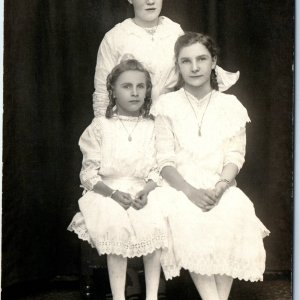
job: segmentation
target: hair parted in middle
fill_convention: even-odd
[[[144,73],[146,80],[146,94],[143,105],[140,112],[142,117],[146,118],[150,117],[150,109],[152,102],[151,96],[152,86],[151,78],[149,73],[146,69],[140,62],[135,59],[129,59],[122,61],[117,65],[113,68],[107,78],[106,85],[109,99],[109,103],[105,114],[106,118],[111,118],[113,115],[113,108],[116,104],[116,100],[113,94],[114,86],[116,82],[120,75],[126,71],[138,71]]]
[[[219,54],[219,50],[214,40],[209,36],[201,33],[191,32],[185,32],[183,35],[178,38],[176,42],[174,47],[175,57],[175,62],[177,69],[178,67],[178,60],[180,52],[182,48],[190,46],[196,43],[199,43],[206,47],[209,52],[211,55],[211,57],[217,60],[217,58]],[[213,69],[211,73],[210,84],[211,82],[211,87],[216,90],[219,90],[217,79],[217,77],[215,69]],[[178,89],[182,87],[184,83],[181,74],[179,73],[178,83],[177,81],[176,89]]]

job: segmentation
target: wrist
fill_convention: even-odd
[[[112,198],[113,200],[114,195],[119,191],[117,190],[112,190],[111,193],[106,197]]]
[[[220,179],[215,185],[216,188],[217,186],[223,190],[224,191],[230,187],[230,181],[226,179]]]
[[[193,187],[186,185],[188,186],[183,187],[182,192],[189,198],[190,198],[193,191]]]

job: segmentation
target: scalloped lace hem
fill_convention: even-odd
[[[107,236],[98,237],[93,240],[84,226],[78,226],[77,222],[72,222],[67,229],[76,233],[79,239],[86,241],[94,248],[96,248],[100,255],[105,254],[111,254],[120,255],[128,258],[144,256],[150,254],[156,250],[160,249],[164,249],[168,248],[168,239],[166,234],[160,231],[156,231],[153,235],[146,237],[137,241],[129,240],[125,240],[121,238],[112,239],[111,237],[107,239]]]
[[[255,266],[255,262],[252,264],[238,263],[232,261],[231,263],[226,262],[219,264],[208,264],[202,260],[197,262],[194,260],[189,260],[187,259],[179,265],[166,265],[162,259],[162,266],[166,280],[169,280],[180,275],[181,268],[185,269],[196,274],[209,276],[216,275],[226,275],[236,279],[253,282],[259,281],[263,281],[263,274],[264,270],[259,270],[262,268],[253,268],[253,264]],[[264,263],[258,261],[256,265],[264,265]]]

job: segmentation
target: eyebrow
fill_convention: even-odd
[[[131,82],[121,82],[120,85],[133,85],[133,83]],[[146,82],[138,82],[137,85],[142,84],[146,84]]]
[[[210,57],[209,56],[208,54],[202,54],[197,56],[195,57],[197,58],[206,57]],[[180,60],[187,59],[191,59],[191,57],[181,57]]]

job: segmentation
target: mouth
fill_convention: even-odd
[[[140,100],[130,100],[129,103],[136,104],[136,103],[140,103]]]
[[[192,78],[200,78],[204,75],[191,75],[193,76],[189,76]]]
[[[147,8],[144,10],[152,12],[156,10],[156,8]]]

